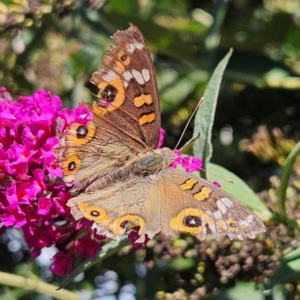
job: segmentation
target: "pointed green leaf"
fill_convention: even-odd
[[[209,180],[213,182],[216,181],[220,183],[222,189],[226,191],[239,200],[244,204],[256,212],[257,212],[260,218],[265,221],[269,220],[272,215],[266,205],[260,200],[252,189],[239,177],[233,173],[226,169],[218,165],[211,163],[209,163],[207,167],[207,176]],[[232,180],[235,182],[233,183],[226,181],[228,180],[223,180],[222,178]]]
[[[198,110],[195,119],[194,136],[200,134],[200,138],[194,143],[193,149],[194,155],[202,159],[203,163],[204,170],[212,155],[211,137],[214,120],[215,111],[219,92],[223,74],[225,69],[233,50],[231,49],[227,54],[221,61],[216,68],[209,82],[204,94],[204,101]],[[207,176],[202,172],[202,177]]]
[[[281,212],[284,217],[286,217],[286,194],[293,166],[295,162],[296,158],[300,153],[300,142],[298,142],[288,156],[283,166],[283,167],[280,179],[280,194]]]

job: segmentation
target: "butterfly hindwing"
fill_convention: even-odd
[[[232,196],[197,176],[175,169],[168,169],[160,172],[155,176],[148,178],[138,178],[131,181],[116,184],[113,189],[103,189],[92,195],[82,194],[70,200],[68,204],[71,208],[72,212],[76,219],[84,217],[94,221],[94,227],[99,233],[115,239],[124,233],[128,224],[136,219],[141,225],[140,234],[147,235],[151,238],[160,231],[169,235],[181,232],[187,232],[202,240],[206,237],[207,233],[212,233],[217,239],[226,234],[231,238],[253,238],[258,233],[264,231],[264,226],[257,216]]]

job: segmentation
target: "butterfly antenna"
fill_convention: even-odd
[[[203,171],[212,175],[226,181],[227,182],[234,184],[235,184],[235,181],[233,179],[225,178],[214,173],[210,172],[205,169],[201,168],[202,171],[203,169]]]
[[[178,149],[177,148],[181,141],[183,137],[183,136],[185,133],[188,126],[196,112],[204,100],[203,96],[199,101],[193,112],[190,117],[179,139],[179,140],[176,145],[174,149]]]

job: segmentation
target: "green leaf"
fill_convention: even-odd
[[[265,288],[264,291],[261,285],[260,287],[257,283],[251,282],[239,282],[235,287],[224,290],[220,292],[217,296],[213,297],[214,300],[237,300],[241,299],[246,300],[251,300],[255,299],[262,300],[267,299],[280,300],[291,299],[293,298],[292,293],[290,293],[281,285],[277,285],[271,289],[266,290]]]
[[[201,158],[203,162],[203,168],[205,169],[212,155],[212,150],[211,137],[217,101],[218,96],[223,74],[230,57],[233,51],[231,48],[227,54],[221,61],[216,68],[209,82],[204,94],[204,101],[198,110],[195,119],[194,136],[200,135],[199,139],[195,141],[193,148],[193,152],[195,156]],[[206,177],[206,173],[201,172],[202,177]]]
[[[261,290],[257,288],[257,284],[254,282],[239,282],[235,287],[228,289],[224,291],[221,291],[219,295],[213,298],[213,299],[220,300],[241,300],[239,299],[248,300],[254,300],[252,299],[259,300],[263,300],[265,299],[263,294]]]
[[[239,177],[233,173],[226,169],[218,165],[211,163],[209,163],[207,167],[207,176],[209,181],[216,181],[221,184],[221,188],[229,193],[239,200],[244,204],[256,212],[257,212],[260,218],[265,221],[269,220],[272,215],[266,205],[260,200],[252,189]],[[226,180],[221,179],[223,178],[235,181],[233,183],[229,182]]]
[[[284,218],[285,216],[286,218],[286,195],[290,177],[291,175],[292,169],[295,162],[296,158],[300,153],[300,142],[298,142],[288,156],[283,166],[283,167],[280,179],[280,194],[281,212]]]

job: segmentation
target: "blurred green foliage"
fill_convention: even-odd
[[[93,88],[89,83],[90,75],[100,67],[103,56],[111,43],[110,36],[118,29],[126,29],[129,21],[139,27],[146,39],[152,54],[157,77],[162,111],[162,126],[167,132],[165,143],[172,148],[176,143],[189,117],[203,93],[213,70],[232,46],[234,51],[225,73],[216,111],[214,127],[212,132],[213,152],[212,161],[229,169],[244,179],[257,191],[265,190],[259,194],[275,216],[268,226],[268,233],[256,241],[232,242],[225,238],[220,241],[209,240],[199,244],[191,237],[182,236],[176,241],[159,236],[151,242],[146,250],[129,251],[125,249],[90,270],[83,282],[71,284],[70,289],[91,288],[90,280],[105,268],[114,269],[122,282],[131,281],[138,287],[137,299],[164,299],[203,299],[207,298],[230,299],[300,299],[300,282],[297,276],[300,253],[292,252],[293,257],[286,256],[290,251],[297,251],[300,241],[297,223],[300,218],[299,210],[300,168],[297,159],[291,177],[291,182],[287,191],[287,215],[294,220],[293,224],[276,217],[280,209],[278,176],[286,158],[300,137],[300,6],[297,0],[243,0],[216,1],[176,0],[127,0],[47,1],[5,0],[0,3],[0,86],[6,86],[14,96],[29,94],[38,89],[48,90],[62,98],[66,106],[76,106],[81,99],[92,99],[90,92]],[[140,264],[146,265],[148,271],[145,278],[137,275],[134,269]],[[18,265],[7,259],[0,263],[0,268],[8,271]],[[32,273],[38,272],[33,262],[26,258],[23,262]],[[185,141],[191,139],[194,124],[190,124],[184,137]],[[10,257],[2,245],[0,251],[5,258]],[[20,297],[20,299],[34,299],[34,294]],[[281,260],[283,265],[273,275]]]

